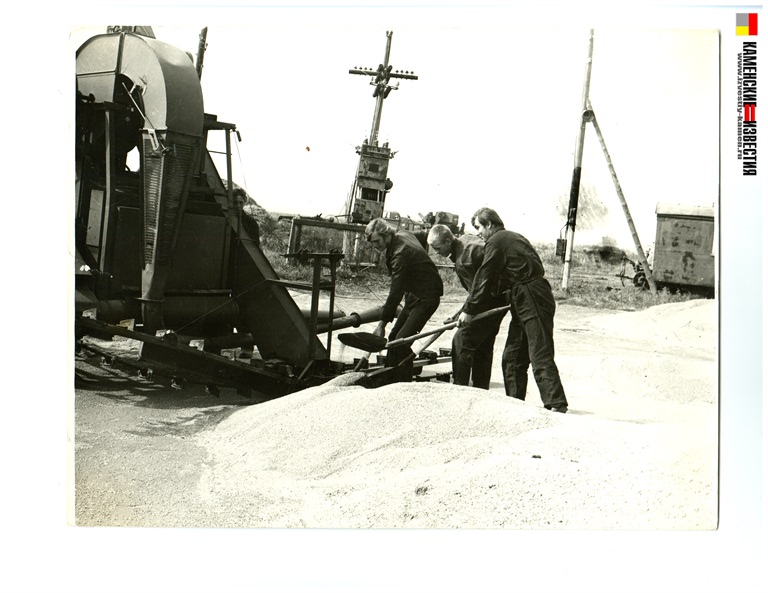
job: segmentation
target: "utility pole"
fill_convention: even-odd
[[[589,89],[591,76],[594,30],[590,30],[588,56],[583,89],[579,131],[575,153],[575,161],[570,194],[567,223],[566,244],[562,284],[562,288],[567,291],[569,280],[577,214],[580,185],[585,130],[587,122],[592,122],[605,157],[638,254],[638,257],[651,290],[656,293],[656,286],[638,235],[603,136],[598,124],[589,96]]]
[[[386,99],[391,91],[399,89],[399,84],[396,86],[389,86],[390,79],[399,79],[418,80],[418,76],[410,72],[397,70],[393,72],[393,68],[389,63],[390,53],[393,31],[386,31],[387,41],[384,59],[383,63],[379,65],[376,70],[368,68],[359,68],[355,67],[349,70],[349,74],[372,76],[370,84],[375,87],[373,94],[376,101],[372,126],[368,143],[375,146],[378,141],[378,136],[384,99]]]
[[[567,291],[569,283],[578,205],[581,175],[585,129],[588,117],[589,88],[591,76],[594,30],[590,28],[588,52],[583,89],[579,131],[577,139],[574,157],[574,167],[571,185],[567,217],[565,256],[562,283],[562,288]]]
[[[378,139],[384,101],[389,95],[391,91],[399,89],[399,82],[393,86],[389,84],[392,79],[418,80],[418,76],[412,72],[395,70],[389,62],[393,31],[386,31],[387,43],[383,62],[376,69],[355,67],[349,70],[349,74],[371,76],[370,85],[374,87],[373,96],[376,100],[370,134],[356,150],[360,157],[357,173],[345,206],[346,222],[365,224],[375,218],[383,216],[385,198],[393,183],[387,176],[389,160],[395,156],[386,142],[380,147]],[[358,252],[352,242],[360,235],[345,231],[344,235],[343,250],[347,256]]]

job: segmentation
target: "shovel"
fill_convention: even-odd
[[[438,339],[442,333],[451,328],[444,327],[432,333],[431,337],[416,351],[412,352],[395,367],[388,367],[374,371],[368,376],[387,371],[385,372],[390,372],[399,367],[402,367],[409,362],[414,359],[422,352]],[[361,370],[363,366],[370,356],[371,352],[366,352],[364,356],[363,356],[353,370],[357,371]]]
[[[395,366],[377,369],[367,374],[359,380],[357,384],[367,388],[375,388],[403,380],[403,372],[401,369],[405,368],[407,364],[417,358],[419,354],[425,350],[445,332],[450,327],[443,327],[433,333],[415,352],[408,353],[408,356]],[[408,382],[412,379],[411,375],[408,375]]]
[[[371,333],[363,332],[356,332],[339,334],[338,338],[340,342],[348,346],[371,353],[397,346],[410,343],[414,341],[433,334],[440,334],[449,329],[452,329],[458,326],[458,321],[454,321],[441,327],[429,331],[398,339],[389,342],[384,338]],[[503,306],[476,315],[473,320],[478,320],[509,311],[510,306]]]

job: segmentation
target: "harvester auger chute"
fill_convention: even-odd
[[[328,352],[259,247],[258,239],[241,224],[242,206],[235,200],[232,186],[222,180],[206,147],[209,133],[225,133],[228,149],[236,127],[204,112],[202,90],[196,68],[188,53],[153,38],[150,29],[129,28],[89,38],[77,51],[76,160],[76,334],[127,335],[142,341],[140,360],[149,365],[156,364],[175,374],[210,383],[263,391],[289,391],[330,378],[344,369],[330,363]],[[261,363],[236,372],[229,359],[188,346],[192,339],[222,343],[250,336],[260,355]],[[138,151],[138,170],[130,171],[127,165],[131,151]],[[115,324],[132,319],[130,331]]]

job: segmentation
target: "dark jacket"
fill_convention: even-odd
[[[544,277],[544,267],[538,254],[528,240],[518,233],[502,229],[493,234],[485,243],[484,259],[476,274],[472,288],[463,308],[464,312],[473,315],[488,309],[488,304],[494,297],[516,286]]]
[[[387,267],[391,278],[391,282],[389,294],[383,308],[381,319],[386,322],[391,321],[395,316],[396,309],[406,292],[412,293],[416,298],[425,299],[438,299],[443,293],[443,285],[437,269],[434,263],[415,235],[406,231],[399,231],[394,234],[385,254]]]
[[[455,270],[460,281],[465,290],[470,291],[472,287],[477,270],[480,268],[484,259],[484,242],[479,236],[471,234],[466,234],[456,238],[449,256],[451,260],[455,265]]]

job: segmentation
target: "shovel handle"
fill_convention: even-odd
[[[441,334],[451,328],[447,327],[442,327],[439,332],[434,332],[433,334],[417,351],[409,353],[408,356],[399,363],[398,363],[397,367],[401,367],[412,360],[413,360],[430,345],[439,338]]]
[[[450,329],[454,328],[458,325],[458,321],[455,321],[435,329],[403,338],[397,339],[387,343],[384,347],[386,349],[397,346],[410,343],[427,336],[434,334],[439,334]]]
[[[454,321],[441,327],[425,332],[411,336],[394,340],[386,344],[383,349],[410,343],[414,341],[433,334],[441,333],[449,329],[452,329],[458,326],[459,321]],[[505,306],[492,309],[474,316],[473,321],[483,319],[510,310],[510,305]]]

